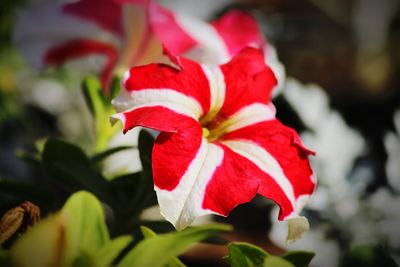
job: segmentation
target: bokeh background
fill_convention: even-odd
[[[392,258],[400,264],[400,56],[400,1],[394,0],[296,0],[179,1],[165,0],[160,3],[174,10],[187,13],[205,20],[215,19],[225,11],[235,8],[248,11],[257,18],[267,39],[275,48],[286,73],[286,82],[274,99],[280,119],[300,132],[305,144],[317,152],[313,162],[319,184],[316,194],[304,213],[310,220],[311,230],[299,241],[289,247],[284,241],[286,225],[275,222],[276,211],[269,202],[257,198],[251,203],[237,208],[228,219],[219,219],[234,224],[237,231],[226,238],[249,241],[265,248],[273,254],[290,249],[314,250],[317,254],[311,266],[389,266],[385,262]],[[13,192],[9,183],[33,183],[45,186],[46,181],[21,158],[21,150],[32,151],[41,143],[37,141],[49,136],[58,136],[87,147],[93,142],[90,114],[84,104],[80,89],[79,73],[71,67],[37,70],[28,65],[13,42],[13,28],[18,12],[30,2],[26,0],[2,0],[0,4],[0,179],[0,214],[23,199],[37,200],[44,215],[59,208],[67,194],[61,190],[53,192],[60,197],[50,203],[47,199],[55,199],[40,192]],[[211,253],[207,259],[201,254],[192,253],[193,266],[221,255]],[[369,258],[372,265],[357,265],[349,255]],[[124,157],[136,157],[133,152]]]

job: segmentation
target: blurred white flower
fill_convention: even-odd
[[[236,1],[232,0],[216,0],[218,1],[213,0],[191,1],[187,1],[180,0],[182,1],[172,0],[159,0],[158,2],[162,5],[176,12],[183,12],[188,15],[204,20],[209,20],[211,16],[222,10],[225,6]]]
[[[104,165],[104,172],[106,176],[117,173],[123,171],[129,173],[140,171],[142,167],[140,162],[139,151],[137,147],[138,143],[138,134],[142,128],[138,127],[124,134],[121,132],[117,133],[111,140],[108,146],[110,148],[121,146],[127,146],[125,145],[133,146],[133,148],[121,151],[112,155],[105,160]]]
[[[311,262],[310,266],[327,267],[338,266],[339,257],[340,253],[339,247],[336,241],[329,239],[325,237],[325,229],[322,228],[324,227],[311,225],[309,231],[303,235],[303,237],[294,243],[290,244],[286,244],[284,237],[287,231],[287,222],[275,222],[269,234],[270,239],[279,246],[288,250],[303,250],[308,251],[315,252],[315,256]],[[279,210],[275,208],[271,214],[271,218],[276,218],[278,211]]]
[[[361,177],[354,188],[349,178],[355,162],[366,150],[366,142],[357,131],[349,127],[338,112],[330,108],[328,96],[323,89],[316,85],[304,85],[292,78],[287,78],[282,94],[297,114],[307,129],[301,133],[305,145],[316,151],[316,156],[312,160],[318,179],[318,185],[315,193],[308,206],[308,210],[313,210],[318,213],[320,217],[330,222],[326,224],[320,222],[314,226],[311,220],[310,231],[304,235],[302,239],[292,245],[288,245],[282,242],[282,232],[285,226],[274,222],[270,236],[272,240],[286,249],[301,249],[315,251],[316,256],[311,265],[320,266],[337,266],[340,252],[337,240],[326,237],[326,233],[334,227],[339,229],[346,235],[350,235],[360,229],[361,235],[370,233],[369,226],[362,230],[364,220],[368,220],[368,216],[359,216],[361,208],[360,195],[365,191],[365,184],[369,182],[370,169],[363,169],[359,171],[357,177]],[[359,240],[366,240],[362,237],[353,237]],[[354,218],[361,218],[355,222]],[[359,228],[355,229],[351,226]]]
[[[400,194],[400,110],[397,110],[394,115],[395,132],[388,132],[384,137],[384,143],[388,157],[386,165],[386,172],[389,184]]]

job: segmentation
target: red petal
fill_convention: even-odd
[[[221,66],[221,69],[224,75],[226,87],[225,100],[220,112],[221,117],[227,117],[244,107],[256,103],[268,104],[270,102],[271,92],[273,88],[277,83],[276,79],[270,68],[265,65],[264,60],[264,56],[260,50],[253,48],[245,48],[229,62]]]
[[[149,19],[152,30],[164,45],[174,54],[180,55],[194,47],[198,43],[187,33],[186,33],[180,25],[175,17],[175,14],[169,10],[153,2],[149,6]]]
[[[298,201],[299,197],[303,195],[312,195],[316,185],[313,177],[313,173],[308,158],[311,152],[298,144],[299,138],[296,132],[292,129],[283,125],[277,119],[259,123],[228,133],[223,138],[223,142],[228,140],[237,141],[237,140],[252,143],[264,149],[277,161],[285,176],[293,189],[295,201]],[[297,203],[289,203],[282,194],[282,190],[277,190],[277,184],[272,184],[268,174],[261,177],[261,184],[259,193],[277,202],[281,208],[280,219],[284,219],[296,210]]]
[[[228,147],[221,145],[224,151],[224,157],[220,166],[218,166],[206,188],[202,208],[208,209],[225,216],[235,207],[240,204],[250,201],[256,194],[260,185],[260,181],[254,176],[252,171],[255,167],[252,163],[230,149]]]
[[[202,141],[202,129],[199,123],[187,117],[177,116],[175,119],[177,124],[181,126],[175,133],[169,133],[165,132],[160,134],[157,138],[153,150],[152,162],[154,183],[159,189],[171,191],[178,185],[182,177],[186,172],[190,164],[196,156]],[[164,114],[160,114],[163,120],[167,119]]]
[[[112,72],[115,65],[117,61],[118,56],[118,52],[115,47],[110,44],[94,40],[86,39],[76,39],[70,41],[59,44],[52,47],[48,50],[44,56],[44,62],[47,64],[62,65],[67,61],[72,59],[76,59],[91,55],[104,55],[107,59],[105,64],[101,73],[101,79],[103,88],[107,89],[112,77]]]
[[[164,132],[176,132],[187,127],[188,124],[195,122],[198,124],[195,120],[185,115],[177,113],[172,110],[162,106],[149,106],[136,108],[132,110],[117,114],[111,116],[115,119],[120,119],[123,123],[123,131],[126,132],[135,127],[140,126]]]
[[[176,65],[181,72],[182,68],[182,65],[180,57],[174,54],[163,44],[162,46],[163,52],[164,55],[168,57],[170,61]]]
[[[216,29],[219,34],[223,39],[229,51],[230,55],[234,55],[242,49],[247,46],[254,46],[252,47],[262,48],[266,43],[262,34],[258,26],[257,22],[252,16],[247,13],[237,10],[233,10],[228,12],[221,17],[217,20],[210,24]]]
[[[91,21],[95,23],[106,30],[110,31],[121,36],[123,35],[122,16],[122,7],[118,4],[111,0],[81,0],[71,3],[65,4],[63,8],[64,12],[72,15],[82,19]]]
[[[124,87],[129,91],[138,91],[146,89],[148,90],[155,89],[171,89],[193,98],[199,102],[204,112],[208,110],[210,106],[210,89],[209,82],[202,68],[198,63],[182,58],[180,58],[180,63],[182,70],[180,71],[170,66],[163,64],[152,64],[144,66],[135,67],[130,70],[124,82]]]

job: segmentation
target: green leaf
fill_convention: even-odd
[[[290,262],[282,258],[274,256],[270,256],[265,259],[263,267],[297,267],[294,265]]]
[[[116,132],[120,130],[120,127],[112,127],[109,118],[114,112],[114,110],[111,104],[111,99],[105,96],[105,92],[102,90],[100,82],[96,77],[92,76],[88,76],[83,80],[82,87],[86,102],[94,118],[95,127],[96,131],[96,145],[95,150],[100,151],[104,149],[107,145],[109,141]],[[112,94],[114,94],[116,89],[113,89]]]
[[[152,135],[147,131],[145,130],[141,130],[139,134],[138,141],[138,145],[140,158],[143,169],[144,174],[147,178],[148,177],[152,178],[152,166],[151,162],[152,151],[154,143],[154,139]]]
[[[84,191],[81,191],[74,194],[69,198],[60,212],[53,216],[43,220],[20,238],[15,243],[10,251],[10,259],[14,266],[29,267],[54,266],[93,267],[108,267],[128,244],[132,241],[132,237],[128,236],[124,236],[111,240],[106,227],[104,215],[101,204],[94,195]]]
[[[152,164],[152,158],[151,160],[153,146],[154,144],[154,139],[149,132],[143,130],[139,132],[138,144],[139,152],[141,163],[143,168],[142,173],[142,181],[140,184],[139,194],[136,195],[135,201],[140,209],[141,210],[154,205],[157,204],[157,200],[153,185]]]
[[[61,181],[62,186],[67,187],[72,192],[83,189],[89,190],[106,201],[111,202],[112,198],[109,194],[106,179],[92,167],[89,159],[83,151],[79,147],[61,140],[55,139],[50,139],[46,142],[42,157],[43,164],[46,170],[50,175],[53,178]]]
[[[20,159],[32,165],[33,166],[37,167],[41,166],[40,155],[36,154],[32,154],[22,149],[17,149],[15,152],[15,156],[19,159]]]
[[[133,238],[130,236],[120,236],[105,244],[96,254],[96,256],[100,265],[106,267],[111,266],[113,262],[119,255],[122,251],[122,250],[126,248],[128,244],[132,242]]]
[[[103,113],[104,113],[104,96],[103,91],[101,87],[100,81],[94,76],[88,76],[83,79],[82,83],[82,87],[86,103],[88,106],[90,111],[94,117],[96,117]]]
[[[12,262],[11,266],[26,267],[58,266],[62,267],[67,265],[67,257],[66,253],[68,245],[68,239],[66,238],[67,230],[68,218],[62,214],[58,213],[41,221],[41,222],[23,235],[14,243],[9,252],[10,261]]]
[[[247,243],[239,242],[235,242],[228,245],[229,255],[226,259],[231,265],[233,267],[256,267],[263,266],[265,259],[270,255],[262,249],[256,246]]]
[[[89,160],[80,148],[74,145],[68,143],[64,141],[56,139],[49,139],[46,143],[43,151],[42,158],[43,165],[46,171],[53,177],[61,180],[64,186],[66,186],[72,190],[76,190],[82,188],[80,183],[74,179],[64,173],[57,165],[58,163],[62,163],[68,166],[71,163],[77,163],[85,165],[89,165],[90,164]]]
[[[21,202],[28,200],[40,206],[49,206],[54,200],[54,195],[47,190],[41,187],[33,185],[28,183],[18,182],[6,179],[0,179],[0,193],[6,195],[10,196]]]
[[[315,255],[316,254],[312,252],[302,251],[290,251],[281,256],[284,259],[290,262],[297,267],[308,267],[311,261]]]
[[[120,214],[130,214],[130,219],[138,221],[139,214],[146,208],[153,206],[157,204],[157,200],[153,184],[151,161],[151,153],[154,142],[154,138],[146,131],[141,131],[139,134],[138,147],[143,168],[143,172],[132,173],[115,178],[109,181],[109,191],[113,192],[112,194],[116,197],[121,205],[115,207],[116,212]]]
[[[163,220],[164,221],[150,220],[142,220],[140,221],[141,225],[142,225],[155,231],[159,233],[166,233],[174,231],[175,229],[171,223],[167,221]]]
[[[99,265],[97,262],[98,258],[93,255],[83,252],[81,252],[73,261],[71,265],[71,267],[98,267]]]
[[[185,265],[176,257],[172,257],[174,258],[170,259],[168,263],[163,266],[165,267],[185,267]],[[141,230],[143,235],[145,238],[149,238],[152,237],[157,236],[155,232],[148,228],[143,226],[141,226]]]
[[[105,219],[102,206],[95,196],[88,192],[80,191],[81,192],[74,193],[67,201],[62,209],[62,213],[68,220],[68,239],[70,243],[68,253],[68,257],[71,259],[75,258],[83,252],[95,256],[97,251],[109,242],[110,238],[105,222]]]
[[[126,211],[127,213],[131,213],[135,207],[133,207],[134,203],[133,204],[132,200],[137,193],[139,186],[137,185],[141,182],[142,176],[140,172],[135,173],[131,173],[120,176],[114,178],[108,182],[108,190],[113,196],[118,206],[112,207],[118,211]]]
[[[178,256],[186,250],[192,245],[197,242],[222,231],[227,231],[231,229],[228,225],[214,225],[204,226],[183,230],[184,231],[160,235],[148,238],[142,241],[129,252],[121,261],[117,266],[120,267],[143,266],[161,267],[168,263],[172,258]]]
[[[102,161],[108,157],[112,155],[121,151],[134,148],[133,146],[117,146],[119,147],[114,147],[103,151],[94,155],[91,159],[92,163],[96,164]]]
[[[7,251],[6,251],[2,249],[0,249],[0,266],[10,266],[9,259]]]
[[[41,166],[41,155],[44,149],[45,144],[47,140],[47,138],[42,138],[35,141],[35,147],[36,151],[33,153],[25,151],[27,150],[21,149],[17,149],[15,152],[16,157],[30,164],[32,164],[32,166],[39,167]]]
[[[398,266],[395,261],[394,261],[386,250],[380,246],[368,245],[361,245],[353,248],[348,252],[344,255],[343,260],[340,266],[343,267],[373,267],[377,266],[392,267],[396,267]]]
[[[107,97],[110,101],[111,104],[111,100],[115,98],[118,94],[121,88],[121,77],[117,76],[114,76],[112,80],[109,93]]]
[[[140,228],[142,233],[145,238],[148,238],[157,236],[157,234],[149,228],[147,227],[141,226]]]

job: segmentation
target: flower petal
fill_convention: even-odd
[[[187,50],[183,51],[185,56],[193,59],[199,62],[210,64],[221,64],[227,62],[230,58],[229,52],[223,40],[216,30],[210,24],[192,17],[177,13],[175,16],[177,22],[188,35],[196,42],[194,46]]]
[[[225,99],[224,103],[220,111],[220,115],[226,118],[248,105],[257,103],[266,104],[270,103],[271,92],[276,83],[276,79],[270,68],[265,65],[264,60],[264,56],[260,50],[253,48],[245,48],[229,62],[221,66],[226,86]]]
[[[308,198],[314,191],[316,184],[314,176],[307,157],[312,152],[304,147],[300,142],[298,137],[294,130],[283,125],[277,120],[272,120],[265,122],[261,122],[229,133],[223,136],[223,143],[231,148],[237,153],[243,156],[256,165],[261,172],[258,174],[261,180],[261,184],[259,193],[273,200],[279,205],[281,209],[279,217],[280,220],[297,217]]]
[[[89,21],[83,21],[76,17],[70,15],[63,11],[64,5],[53,1],[43,1],[39,4],[32,5],[28,8],[21,11],[17,14],[16,21],[13,30],[13,39],[17,46],[23,53],[26,57],[29,63],[36,67],[41,67],[45,64],[44,60],[44,56],[48,49],[53,46],[68,41],[79,39],[85,39],[96,40],[103,43],[108,43],[113,46],[119,46],[120,38],[113,33],[105,31],[96,24]]]
[[[219,145],[221,150],[223,151],[223,159],[218,167],[215,171],[207,186],[204,197],[203,204],[203,209],[208,209],[220,215],[227,216],[232,209],[238,205],[250,201],[256,194],[260,185],[260,181],[257,177],[252,175],[252,169],[254,169],[251,162],[248,161],[225,145]]]
[[[226,147],[207,142],[201,135],[201,129],[190,128],[173,134],[161,134],[155,144],[153,158],[153,167],[155,186],[162,214],[179,230],[184,228],[190,224],[199,216],[215,213],[226,216],[236,205],[250,201],[255,195],[259,186],[259,181],[255,179],[248,179],[246,164],[242,164],[242,157],[236,154]],[[193,142],[186,142],[189,138]]]
[[[122,19],[121,21],[122,14],[122,10],[121,5],[111,0],[80,0],[70,3],[66,3],[62,8],[63,12],[77,17],[83,20],[91,21],[95,23],[106,30],[122,36],[123,34]]]
[[[221,122],[214,125],[210,124],[210,129],[211,127],[213,132],[218,133],[217,136],[222,136],[228,133],[253,124],[261,122],[270,120],[275,118],[276,111],[274,105],[271,103],[268,105],[256,103],[244,107],[235,113],[230,116],[226,118]]]
[[[256,20],[249,14],[245,12],[237,10],[231,10],[223,15],[218,19],[212,22],[211,25],[216,29],[218,33],[222,38],[231,56],[235,55],[238,52],[245,47],[250,46],[257,48],[262,48],[267,44],[258,25]]]
[[[187,125],[187,120],[193,121],[193,119],[183,114],[179,113],[175,111],[159,105],[155,105],[153,106],[139,106],[125,112],[114,114],[111,118],[112,122],[118,120],[122,121],[123,125],[123,131],[126,132],[135,127],[140,126],[153,129],[158,131],[167,132],[176,132],[180,129],[184,129]]]
[[[106,85],[110,84],[112,77],[112,73],[117,61],[118,56],[118,52],[115,47],[109,44],[94,40],[86,39],[75,39],[54,46],[48,49],[44,55],[44,63],[51,65],[61,65],[65,63],[70,60],[85,57],[91,55],[101,55],[106,57],[106,62],[100,74],[101,81],[104,89]]]
[[[118,65],[116,73],[121,74],[134,65],[140,65],[146,63],[150,63],[161,55],[161,51],[159,49],[153,52],[152,40],[154,39],[150,27],[148,16],[148,5],[137,1],[130,1],[130,4],[123,5],[123,17],[119,19],[123,20],[124,32]]]
[[[153,2],[151,2],[149,6],[149,19],[152,30],[154,33],[168,49],[174,54],[179,55],[187,51],[196,45],[196,41],[188,34],[185,32],[176,19],[175,14],[171,11]]]
[[[193,114],[201,115],[209,110],[210,106],[210,82],[205,73],[200,65],[192,61],[180,57],[181,71],[165,64],[152,64],[133,68],[125,75],[123,83],[126,90],[121,93],[120,103],[129,103],[133,99],[143,100],[142,103],[150,104],[157,102],[184,104],[180,99],[191,99],[185,104],[188,109],[193,108]],[[148,92],[147,96],[153,95],[146,100],[143,92]],[[136,97],[141,94],[142,98]]]

